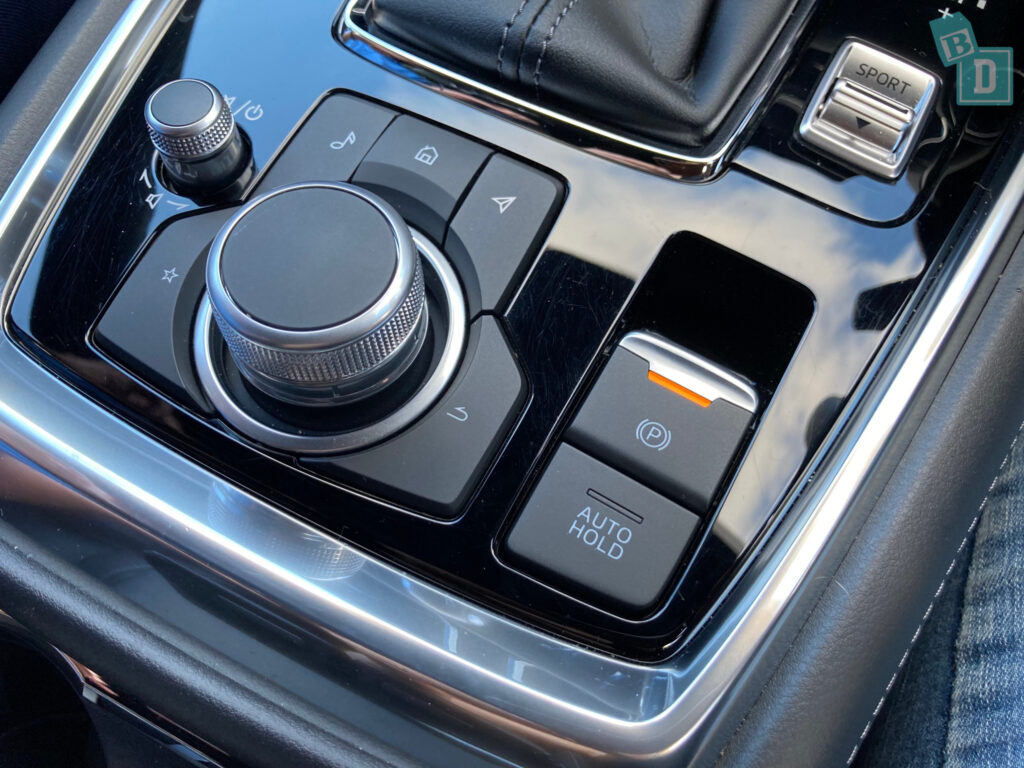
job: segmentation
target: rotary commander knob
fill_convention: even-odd
[[[391,383],[412,364],[423,344],[428,324],[421,262],[407,225],[389,204],[363,189],[342,183],[310,182],[274,190],[249,202],[226,223],[211,246],[205,279],[215,321],[236,364],[248,381],[267,395],[292,404],[339,404],[369,396]]]
[[[205,81],[194,79],[180,79],[166,83],[151,94],[146,105],[145,116],[151,140],[161,157],[168,176],[176,190],[187,195],[213,195],[229,187],[249,170],[250,152],[236,125],[229,106],[216,88]]]

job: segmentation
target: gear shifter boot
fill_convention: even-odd
[[[374,32],[419,55],[532,102],[608,128],[670,144],[693,147],[707,143],[787,21],[795,0],[514,0],[373,0],[367,11],[367,23]]]

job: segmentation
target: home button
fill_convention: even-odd
[[[426,122],[407,116],[399,116],[386,130],[356,170],[353,182],[375,192],[396,207],[404,219],[439,243],[443,242],[447,225],[459,200],[490,154],[490,150]]]

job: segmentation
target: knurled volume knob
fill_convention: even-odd
[[[427,310],[421,261],[407,225],[389,204],[366,190],[344,183],[310,182],[274,190],[249,202],[226,223],[212,244],[207,264],[207,288],[215,320],[236,366],[253,386],[276,399],[299,405],[328,405],[354,401],[378,392],[404,373],[421,351],[427,328]]]
[[[167,175],[175,188],[184,194],[213,194],[229,186],[243,174],[249,165],[249,151],[236,125],[229,106],[219,91],[208,82],[195,79],[178,79],[165,84],[152,93],[146,104],[145,116],[152,142],[162,158]]]

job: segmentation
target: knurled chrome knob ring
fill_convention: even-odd
[[[167,157],[187,162],[200,160],[217,153],[231,140],[236,125],[229,106],[220,92],[212,84],[196,79],[185,79],[170,82],[154,91],[147,102],[145,112],[146,121],[151,139],[156,148]],[[181,83],[197,83],[208,91],[210,98],[209,108],[186,124],[169,124],[154,113],[154,104],[165,89],[179,87]]]
[[[232,357],[243,370],[274,381],[312,387],[330,387],[347,382],[359,381],[365,376],[378,374],[383,363],[403,346],[416,342],[416,328],[427,323],[427,314],[422,267],[417,261],[413,286],[405,300],[394,314],[380,327],[358,340],[318,352],[282,350],[252,341],[235,330],[213,305],[214,317]]]
[[[222,337],[215,322],[209,292],[201,300],[193,332],[193,350],[198,378],[203,391],[226,422],[248,438],[273,448],[298,454],[323,455],[359,450],[387,439],[413,423],[433,406],[455,377],[466,345],[469,320],[462,287],[451,264],[430,240],[414,231],[412,235],[425,267],[431,274],[434,287],[432,293],[438,302],[440,317],[431,320],[442,330],[438,360],[418,391],[396,410],[377,421],[351,431],[325,434],[312,434],[305,430],[270,424],[241,400],[228,382],[222,367]]]
[[[365,397],[388,385],[411,365],[423,343],[428,320],[423,271],[416,245],[408,228],[395,209],[374,194],[349,184],[329,182],[307,182],[279,188],[248,203],[229,220],[212,243],[207,264],[206,282],[215,321],[237,366],[251,383],[269,395],[294,404],[331,404]],[[279,195],[310,189],[328,190],[352,195],[372,205],[387,223],[393,238],[395,266],[389,283],[371,305],[349,319],[326,327],[311,329],[282,328],[251,317],[232,297],[221,270],[224,250],[235,228],[259,207]]]

